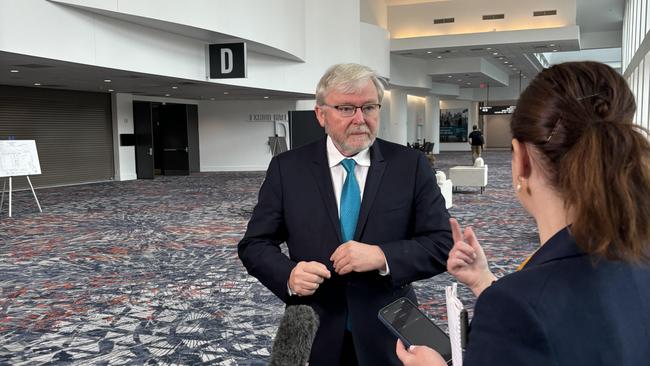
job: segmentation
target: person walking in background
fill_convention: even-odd
[[[471,146],[472,154],[472,164],[479,157],[481,157],[482,149],[483,151],[484,140],[482,132],[479,130],[477,125],[473,125],[473,130],[469,135],[469,142]]]
[[[478,296],[463,365],[612,365],[633,366],[649,364],[650,356],[650,226],[650,144],[647,130],[633,123],[636,108],[633,94],[620,74],[606,65],[593,62],[571,62],[554,66],[539,73],[521,96],[511,121],[512,139],[512,178],[517,198],[536,221],[541,247],[520,266],[520,270],[497,281],[489,269],[485,255],[471,228],[464,231],[452,220],[455,243],[447,265],[449,272]],[[398,341],[396,351],[404,365],[446,365],[438,353],[428,347],[415,347],[408,350]]]
[[[309,364],[313,366],[328,365],[398,365],[399,361],[393,351],[394,338],[377,317],[378,309],[403,296],[417,301],[411,283],[444,272],[452,238],[445,203],[428,162],[422,152],[376,138],[384,87],[373,70],[359,64],[340,64],[332,67],[321,78],[316,91],[316,117],[328,136],[323,139],[276,156],[271,161],[246,233],[238,246],[239,256],[247,270],[285,303],[310,305],[320,317],[320,325],[313,344]],[[280,246],[285,241],[289,256],[281,252]]]

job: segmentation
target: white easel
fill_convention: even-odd
[[[40,165],[38,158],[35,141],[33,140],[0,140],[0,177],[6,177],[3,186],[2,194],[0,200],[0,212],[2,212],[4,201],[4,195],[7,179],[9,183],[8,200],[9,207],[8,216],[12,217],[12,178],[15,176],[25,176],[27,180],[40,212],[42,212],[41,207],[36,195],[32,184],[29,175],[34,175],[41,174]]]

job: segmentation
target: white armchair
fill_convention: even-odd
[[[445,172],[439,171],[436,174],[437,183],[443,196],[445,200],[445,205],[447,209],[452,208],[452,180],[446,178]]]
[[[488,181],[488,165],[476,166],[476,163],[475,166],[458,166],[450,168],[449,173],[454,188],[459,186],[480,187],[481,194],[483,193]]]

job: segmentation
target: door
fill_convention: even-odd
[[[291,137],[291,149],[293,149],[320,139],[325,135],[325,131],[320,125],[316,117],[314,110],[309,110],[305,111],[289,111],[290,139]]]
[[[163,162],[162,173],[165,175],[189,175],[189,152],[188,141],[187,118],[187,106],[182,104],[174,104],[168,103],[161,106],[159,118],[160,122],[160,143],[162,144]]]
[[[153,148],[152,131],[151,106],[150,102],[145,102],[133,101],[134,128],[136,142],[135,144],[136,164],[136,173],[138,179],[154,179],[154,163]]]

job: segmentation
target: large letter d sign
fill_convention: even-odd
[[[221,69],[222,70],[220,70],[222,74],[227,74],[232,72],[233,68],[233,54],[231,49],[226,48],[222,48],[220,51]]]

